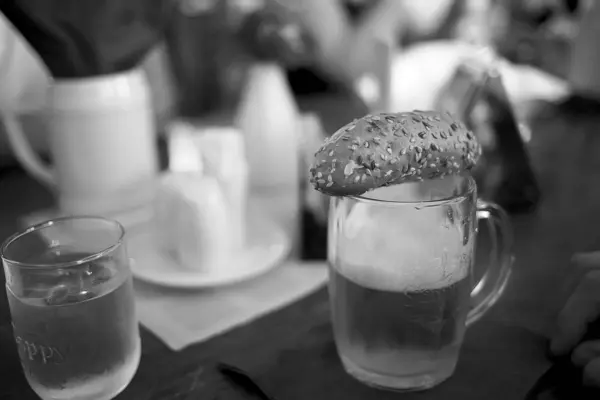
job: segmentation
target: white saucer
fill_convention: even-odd
[[[160,250],[155,242],[154,236],[150,230],[139,231],[128,236],[127,247],[129,256],[135,260],[131,267],[133,276],[142,281],[156,285],[177,288],[208,288],[234,284],[257,277],[279,266],[290,250],[290,244],[289,240],[281,228],[266,218],[250,218],[249,225],[248,243],[246,249],[233,257],[230,262],[236,265],[236,269],[232,271],[226,268],[215,272],[198,272],[186,270],[180,266],[167,254]]]

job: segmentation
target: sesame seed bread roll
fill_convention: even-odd
[[[316,189],[328,195],[337,196],[358,195],[376,188],[404,182],[443,178],[445,175],[459,174],[474,167],[481,153],[481,148],[474,134],[450,114],[431,111],[415,111],[409,112],[367,115],[344,126],[332,135],[315,154],[315,160],[310,169],[310,181]]]

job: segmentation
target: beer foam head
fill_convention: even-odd
[[[377,289],[395,291],[413,291],[437,289],[448,286],[466,277],[469,271],[473,240],[464,245],[461,224],[443,226],[445,208],[441,207],[425,208],[417,211],[414,207],[405,205],[398,207],[374,206],[368,203],[358,203],[349,212],[339,233],[336,268],[348,278],[361,285]]]

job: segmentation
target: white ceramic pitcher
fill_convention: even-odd
[[[158,163],[155,139],[155,126],[149,88],[144,72],[138,69],[123,73],[89,78],[57,80],[49,87],[45,113],[52,167],[45,165],[30,146],[14,114],[3,115],[9,141],[17,159],[30,174],[53,189],[56,193],[60,214],[92,214],[101,215],[124,211],[149,204],[154,194]]]

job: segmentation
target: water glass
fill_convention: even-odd
[[[11,237],[2,245],[1,254],[6,280],[6,286],[15,340],[25,377],[34,391],[44,400],[110,400],[129,384],[137,369],[140,357],[140,341],[135,309],[131,274],[124,240],[125,232],[118,222],[96,217],[68,217],[41,223]]]

